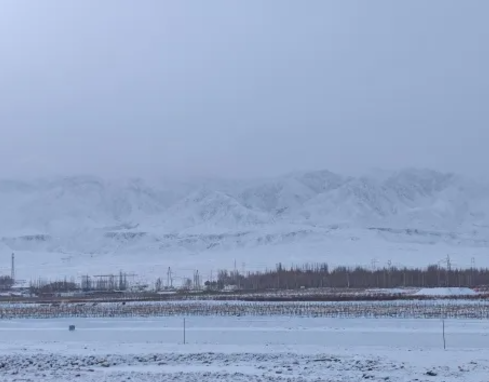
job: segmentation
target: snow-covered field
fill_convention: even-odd
[[[440,320],[357,319],[295,318],[286,317],[259,319],[244,317],[187,317],[184,344],[183,317],[154,319],[80,319],[0,321],[0,373],[2,381],[64,381],[74,379],[78,381],[245,381],[249,382],[260,381],[349,381],[483,381],[489,374],[489,323],[484,321],[445,320],[447,350],[443,350],[442,324]],[[77,325],[74,332],[67,331],[70,324]]]
[[[432,264],[446,265],[447,252],[450,256],[453,267],[470,268],[472,258],[476,267],[489,267],[488,249],[484,246],[474,247],[453,247],[442,243],[428,246],[424,244],[412,243],[390,242],[374,237],[368,233],[345,230],[341,233],[346,237],[334,237],[333,234],[325,235],[316,241],[310,237],[293,242],[244,248],[221,250],[215,248],[207,250],[174,250],[166,249],[147,251],[140,254],[129,253],[121,249],[113,253],[90,254],[75,252],[16,251],[16,275],[21,280],[36,280],[40,278],[48,280],[57,280],[74,277],[79,282],[82,275],[113,274],[122,271],[136,274],[134,281],[153,283],[159,277],[166,281],[167,270],[171,267],[174,285],[181,285],[186,277],[191,277],[198,270],[203,280],[216,279],[218,271],[222,269],[233,270],[235,264],[240,272],[252,272],[275,268],[278,263],[282,263],[285,267],[326,262],[332,267],[339,266],[362,266],[370,269],[373,263],[379,267],[390,265],[401,267],[425,267]],[[0,274],[10,275],[11,249],[0,250]]]

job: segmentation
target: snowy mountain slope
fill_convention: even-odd
[[[205,232],[206,228],[217,229],[224,232],[232,230],[247,228],[258,228],[263,225],[273,223],[273,219],[269,214],[253,210],[243,205],[231,196],[223,192],[203,188],[187,196],[182,200],[173,205],[165,211],[163,221],[167,231],[174,232],[179,232],[188,229],[199,232]]]
[[[331,223],[360,225],[361,226],[368,226],[388,217],[396,213],[395,205],[386,193],[382,186],[368,179],[348,179],[340,186],[328,192],[321,193],[306,202],[303,209],[305,216],[319,224],[325,221]]]
[[[129,180],[117,183],[105,181],[94,177],[68,177],[66,178],[33,182],[27,186],[23,183],[18,183],[18,189],[15,182],[6,182],[10,187],[0,187],[0,208],[2,212],[0,219],[0,228],[2,232],[36,233],[49,234],[66,231],[71,232],[88,229],[102,228],[136,222],[146,221],[156,216],[159,217],[166,208],[182,196],[175,190],[147,188],[141,180]]]
[[[314,197],[316,193],[306,185],[293,177],[286,177],[282,178],[264,181],[259,184],[246,187],[244,191],[240,192],[237,198],[248,208],[263,211],[274,216],[279,216],[286,212],[293,211],[300,207],[308,200]]]
[[[348,177],[326,171],[293,173],[274,178],[245,181],[208,180],[191,182],[145,181],[140,179],[106,180],[94,177],[72,177],[26,181],[0,180],[0,248],[3,255],[9,251],[77,256],[88,255],[93,256],[104,255],[122,258],[132,255],[167,256],[182,254],[210,257],[238,251],[246,258],[246,253],[265,253],[279,247],[286,257],[289,248],[294,248],[294,258],[300,257],[300,249],[306,250],[314,242],[315,253],[321,253],[321,248],[340,253],[353,242],[359,249],[369,246],[375,249],[398,243],[390,257],[403,256],[408,245],[425,246],[427,254],[434,251],[433,246],[442,246],[454,252],[479,251],[489,245],[489,188],[487,184],[455,175],[428,170],[407,169],[383,176]],[[375,257],[375,253],[359,253],[358,263],[362,263],[365,257]]]

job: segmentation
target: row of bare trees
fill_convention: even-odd
[[[117,275],[108,275],[96,277],[82,276],[81,282],[77,283],[74,278],[55,281],[49,281],[41,279],[30,282],[29,288],[31,293],[36,295],[41,294],[66,293],[81,291],[84,292],[101,292],[124,291],[128,289],[127,274],[121,272]]]
[[[100,276],[93,278],[89,276],[82,276],[81,283],[76,282],[74,278],[50,281],[42,279],[32,280],[29,284],[29,293],[37,295],[42,294],[65,293],[80,291],[87,292],[91,292],[95,291],[99,292],[124,291],[128,289],[128,285],[127,274],[121,272],[117,275],[112,275]],[[15,283],[10,276],[0,276],[0,291],[6,292],[11,291]]]
[[[78,290],[79,288],[78,284],[76,283],[74,279],[68,280],[70,281],[66,280],[49,282],[41,280],[38,280],[34,282],[31,282],[29,287],[30,293],[37,295],[41,295],[57,293],[63,293],[72,292]]]
[[[455,269],[449,269],[434,265],[423,268],[409,268],[387,267],[372,269],[361,267],[339,267],[332,269],[326,264],[309,264],[287,268],[279,263],[275,269],[261,272],[249,272],[243,275],[236,271],[219,271],[217,282],[207,283],[210,288],[220,289],[226,285],[235,285],[238,289],[251,290],[282,289],[317,288],[325,287],[336,288],[384,288],[407,287],[471,287],[489,285],[489,269],[485,268]]]
[[[217,281],[207,281],[203,284],[210,290],[221,290],[228,286],[232,286],[242,290],[294,289],[306,288],[380,288],[411,287],[466,287],[489,286],[489,268],[454,269],[449,267],[445,268],[438,265],[432,265],[425,268],[389,267],[376,268],[354,267],[338,267],[331,269],[327,263],[322,264],[309,264],[287,268],[280,264],[274,269],[262,271],[244,273],[222,270],[217,273]],[[42,280],[31,281],[29,290],[32,294],[45,294],[78,291],[124,291],[128,289],[129,285],[126,274],[122,272],[118,275],[110,275],[92,279],[87,276],[82,277],[81,283],[77,283],[74,279],[47,282]],[[191,289],[201,289],[201,277],[196,271],[193,282],[190,278],[182,288]],[[0,276],[0,291],[10,291],[14,283],[10,276]],[[155,291],[163,289],[161,280],[155,284]]]

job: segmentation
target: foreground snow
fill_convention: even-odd
[[[234,381],[322,381],[347,382],[364,380],[375,381],[429,381],[433,380],[452,381],[482,381],[489,374],[489,363],[483,354],[472,352],[415,351],[357,350],[320,349],[320,352],[313,354],[281,349],[271,349],[266,347],[250,349],[243,347],[231,349],[226,349],[209,347],[185,349],[177,347],[165,352],[121,355],[93,354],[68,355],[42,352],[33,355],[16,352],[9,355],[0,356],[0,365],[3,381],[66,381],[72,378],[82,382],[121,381],[125,380],[142,381]]]
[[[0,321],[0,373],[3,381],[64,381],[75,379],[82,382],[95,381],[244,381],[248,382],[263,381],[391,381],[483,381],[489,374],[489,324],[483,321],[451,320],[446,322],[447,349],[443,350],[440,320],[398,320],[283,318],[260,320],[245,318],[211,317],[207,318],[191,317],[186,319],[186,344],[183,344],[183,317],[166,319],[138,319],[34,320]],[[77,331],[69,332],[67,326],[72,323],[77,325]]]

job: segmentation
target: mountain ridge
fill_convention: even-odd
[[[205,182],[165,182],[148,184],[145,180],[135,178],[112,180],[89,176],[48,178],[31,181],[0,180],[0,242],[11,250],[20,251],[86,254],[114,253],[207,252],[218,249],[223,251],[287,243],[304,243],[326,240],[354,240],[375,233],[376,239],[390,242],[434,244],[441,243],[453,246],[484,247],[489,237],[489,189],[487,184],[454,174],[422,169],[404,169],[382,176],[345,176],[328,171],[296,172],[266,179],[244,180],[209,180]]]

